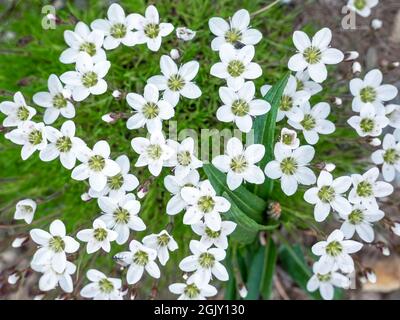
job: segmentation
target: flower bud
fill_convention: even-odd
[[[81,200],[86,202],[90,200],[91,200],[91,198],[88,193],[85,193],[81,194]]]
[[[391,227],[391,230],[395,235],[400,236],[400,223],[395,222],[394,224],[395,225]]]
[[[10,275],[9,275],[8,279],[8,283],[12,285],[16,284],[20,278],[20,274],[19,276],[18,272],[15,272]]]
[[[241,298],[246,298],[248,293],[248,291],[245,285],[244,284],[240,284],[239,287],[239,294]]]
[[[371,146],[376,147],[380,146],[381,144],[381,140],[378,138],[374,138],[370,140],[369,143]]]
[[[370,283],[375,284],[377,280],[376,274],[372,271],[374,270],[368,268],[365,273],[367,278]]]
[[[362,67],[360,63],[358,62],[354,62],[352,66],[352,73],[355,74],[360,74],[362,71]]]
[[[384,256],[390,256],[390,249],[386,246],[385,246],[381,248],[381,251]]]
[[[103,115],[101,119],[105,122],[107,123],[111,123],[115,122],[115,120],[111,115],[110,113],[108,114]]]
[[[15,241],[13,241],[11,246],[14,248],[18,248],[22,246],[28,239],[28,237],[24,236],[26,237],[18,237],[13,240]]]
[[[349,51],[345,53],[345,57],[344,61],[353,61],[357,59],[358,59],[359,55],[360,54],[356,51]]]
[[[279,219],[282,211],[281,206],[279,202],[270,202],[268,206],[267,214],[274,219],[277,220]]]
[[[326,163],[324,169],[325,170],[328,172],[331,172],[335,170],[336,166],[335,164],[331,163]]]
[[[180,58],[180,54],[178,50],[176,49],[172,49],[170,52],[170,57],[174,60],[176,60]]]
[[[342,106],[343,102],[343,100],[341,99],[342,98],[336,97],[333,99],[333,103],[337,106]]]
[[[112,92],[112,96],[117,99],[121,97],[121,92],[119,90],[115,90]]]
[[[371,27],[375,30],[381,29],[383,25],[383,21],[379,19],[373,19],[371,23]]]

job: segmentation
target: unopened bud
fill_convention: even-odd
[[[389,69],[394,69],[399,67],[400,66],[400,62],[398,61],[394,61],[396,62],[392,62],[389,67],[391,68]]]
[[[180,58],[180,54],[178,50],[176,49],[172,49],[170,52],[170,57],[174,60],[176,60]]]
[[[143,199],[148,192],[148,191],[147,187],[144,186],[142,187],[137,191],[137,195],[139,199]]]
[[[182,276],[185,281],[188,279],[188,274],[184,273],[186,274],[182,274],[184,275]]]
[[[381,248],[381,251],[384,256],[390,256],[390,249],[386,246],[385,246]]]
[[[396,235],[399,236],[400,236],[400,223],[395,222],[394,224],[395,225],[391,227],[392,232]]]
[[[12,285],[16,284],[20,278],[20,275],[16,272],[14,273],[10,275],[9,275],[8,279],[8,283]]]
[[[280,217],[282,211],[280,203],[275,201],[270,203],[269,203],[268,207],[267,214],[274,219],[278,220]]]
[[[336,165],[332,163],[326,163],[324,169],[325,171],[330,172],[334,171],[336,169]]]
[[[383,21],[379,19],[373,19],[371,23],[371,27],[375,30],[381,29],[383,25]]]
[[[360,74],[362,71],[362,67],[360,63],[358,62],[354,62],[352,66],[352,73],[355,74]]]
[[[260,243],[262,246],[266,246],[267,242],[266,235],[265,231],[263,231],[259,233],[259,239]]]
[[[15,241],[13,241],[11,246],[14,248],[18,248],[20,247],[27,241],[28,237],[18,237],[13,240]]]
[[[103,115],[101,119],[105,122],[107,123],[111,123],[115,122],[115,119],[110,115],[112,114],[107,114]]]
[[[33,298],[33,300],[43,300],[43,299],[45,296],[45,294],[37,294],[39,295],[35,295]]]
[[[112,92],[112,96],[117,99],[121,97],[121,92],[119,90],[115,90]]]
[[[86,202],[90,200],[91,200],[91,198],[88,193],[85,193],[81,194],[81,200]]]
[[[353,61],[359,58],[359,53],[356,51],[349,51],[345,53],[345,57],[344,61]]]
[[[334,104],[337,106],[341,106],[343,105],[343,101],[342,99],[338,97],[335,97],[332,99]]]
[[[239,287],[239,294],[241,298],[246,298],[248,293],[248,291],[245,285],[244,284],[240,284]]]
[[[367,269],[365,274],[367,278],[370,283],[375,284],[377,280],[376,274],[374,273],[372,269]]]
[[[381,140],[378,138],[374,138],[370,140],[369,143],[371,146],[376,147],[380,146],[381,144]]]
[[[55,21],[56,20],[56,16],[53,14],[50,13],[46,15],[46,18],[50,20],[54,20]]]

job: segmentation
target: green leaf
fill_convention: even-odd
[[[260,167],[264,168],[268,162],[274,159],[275,132],[276,126],[276,119],[281,99],[289,77],[290,73],[287,73],[281,80],[270,89],[264,98],[266,100],[270,103],[271,109],[267,114],[257,117],[256,118],[254,123],[255,143],[265,145],[265,154],[263,158],[259,163]],[[257,195],[264,198],[268,197],[271,193],[273,188],[273,181],[267,177],[263,185],[255,185],[254,190]]]
[[[232,261],[233,260],[232,255],[232,249],[233,248],[229,247],[227,253],[227,257],[225,260],[225,265],[227,269],[229,276],[229,280],[226,286],[224,296],[225,300],[236,300],[237,296],[237,290],[236,279],[233,268]]]
[[[272,291],[273,283],[273,276],[274,276],[277,257],[277,249],[272,237],[269,237],[268,242],[265,248],[263,276],[261,280],[261,292],[263,299],[269,299],[271,295]]]
[[[282,267],[297,284],[301,288],[311,297],[314,299],[320,299],[320,295],[316,292],[309,293],[306,287],[308,281],[312,275],[312,271],[307,264],[304,258],[304,254],[299,244],[292,246],[283,243],[279,251],[279,256],[281,263]]]
[[[203,168],[210,182],[218,194],[221,195],[225,192],[229,196],[230,200],[236,204],[238,208],[248,216],[252,220],[260,224],[263,220],[263,216],[266,212],[267,204],[264,200],[253,194],[249,191],[243,186],[240,187],[233,191],[229,189],[226,183],[226,175],[220,171],[211,164],[205,164]]]
[[[233,239],[240,243],[244,244],[248,244],[253,242],[257,236],[259,231],[267,231],[275,229],[279,226],[279,222],[274,222],[267,225],[263,225],[259,224],[241,211],[239,208],[229,195],[225,191],[222,195],[231,202],[231,207],[229,211],[225,215],[226,219],[231,220],[237,223],[237,226],[235,230],[231,235],[232,239]]]
[[[249,275],[246,287],[247,287],[248,293],[244,300],[255,300],[259,298],[260,294],[260,285],[262,278],[264,267],[265,246],[260,246],[252,261],[249,273]]]

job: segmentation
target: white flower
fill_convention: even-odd
[[[304,70],[306,71],[300,71],[296,73],[295,78],[296,76],[297,86],[297,90],[299,91],[303,90],[309,92],[311,96],[312,96],[322,91],[322,89],[323,89],[321,85],[311,80],[310,81],[310,76],[308,70]]]
[[[387,104],[389,105],[385,106],[385,113],[388,118],[390,122],[389,125],[394,128],[400,128],[400,105],[392,104]]]
[[[126,98],[128,104],[137,112],[127,120],[127,128],[131,130],[141,128],[146,125],[149,132],[160,131],[162,128],[162,121],[172,118],[175,114],[174,109],[168,101],[159,99],[159,92],[157,87],[152,84],[147,84],[144,89],[144,96],[134,93],[129,93]]]
[[[99,219],[105,222],[107,228],[115,231],[118,235],[116,239],[117,244],[123,244],[128,241],[130,230],[138,231],[142,231],[146,229],[146,227],[142,219],[138,215],[140,208],[140,202],[136,200],[134,194],[128,194],[119,198],[101,197],[98,200],[98,204],[103,213]]]
[[[295,194],[298,188],[298,184],[311,185],[316,182],[316,177],[313,171],[309,168],[307,166],[313,158],[315,154],[315,149],[311,146],[302,146],[294,150],[284,147],[281,143],[276,143],[274,150],[275,160],[268,163],[265,169],[265,174],[271,179],[281,179],[281,187],[284,193],[289,196]]]
[[[318,274],[318,263],[314,263],[313,269],[314,273],[307,283],[307,289],[309,292],[313,292],[319,289],[320,294],[324,300],[332,300],[334,296],[334,287],[344,288],[345,289],[349,288],[350,284],[351,284],[350,279],[346,276],[337,272],[329,272],[326,274]]]
[[[311,97],[310,93],[304,90],[297,90],[297,82],[294,76],[291,75],[288,80],[287,84],[282,95],[280,103],[276,121],[278,122],[286,117],[291,120],[298,122],[302,121],[304,116],[302,112],[299,107],[301,105],[308,101]],[[267,85],[261,86],[261,92],[262,96],[266,95],[273,86]]]
[[[104,221],[98,218],[98,219],[94,220],[92,229],[86,229],[82,230],[77,233],[77,237],[80,241],[87,242],[86,252],[89,254],[93,253],[97,251],[101,248],[106,252],[110,252],[111,247],[110,242],[115,241],[119,235],[115,231],[108,229]]]
[[[391,134],[386,134],[383,140],[382,149],[376,151],[372,153],[371,158],[374,163],[378,165],[382,165],[382,173],[385,181],[391,182],[395,179],[396,175],[396,171],[400,173],[400,142],[396,142],[395,137]]]
[[[196,35],[196,31],[194,31],[188,28],[184,27],[178,27],[176,30],[176,35],[178,39],[180,39],[184,41],[191,41]]]
[[[380,0],[349,0],[347,6],[358,14],[363,17],[368,17],[371,13],[371,9],[378,5],[379,1]]]
[[[66,265],[63,271],[59,272],[56,271],[52,268],[51,263],[47,262],[43,264],[31,264],[31,266],[34,271],[43,273],[39,280],[39,289],[46,292],[55,289],[59,285],[62,290],[67,293],[73,293],[73,281],[71,275],[75,273],[77,267],[72,263],[66,260]]]
[[[381,135],[383,130],[389,123],[389,119],[382,113],[377,113],[375,107],[371,104],[365,104],[361,110],[359,116],[353,116],[347,121],[350,126],[354,128],[357,132],[359,136],[364,137],[369,136],[376,137]]]
[[[171,23],[160,23],[159,18],[159,14],[155,6],[151,5],[146,8],[144,17],[139,14],[132,14],[133,18],[132,19],[133,27],[137,30],[134,34],[135,40],[137,44],[142,44],[146,43],[148,48],[152,51],[158,51],[161,46],[162,38],[168,35],[172,32],[174,28]]]
[[[395,86],[391,85],[382,85],[383,79],[383,75],[381,71],[376,69],[370,71],[365,75],[364,80],[358,78],[350,80],[350,89],[351,93],[354,97],[352,104],[353,111],[358,112],[362,111],[365,106],[370,104],[374,106],[377,113],[384,113],[384,103],[393,99],[397,96],[398,90]]]
[[[214,245],[219,248],[225,250],[228,248],[228,241],[227,236],[231,234],[236,228],[237,224],[231,221],[222,221],[220,230],[216,231],[213,231],[202,222],[195,224],[191,226],[193,231],[201,237],[200,242],[208,248]]]
[[[25,199],[20,201],[16,204],[16,210],[14,214],[14,219],[17,220],[25,220],[26,223],[29,224],[32,222],[37,206],[37,205],[33,200],[29,199]]]
[[[31,120],[36,113],[35,109],[27,105],[23,96],[21,92],[17,91],[14,95],[13,102],[9,101],[4,101],[0,103],[0,111],[6,115],[6,117],[3,121],[3,127],[15,127],[24,122]]]
[[[94,300],[123,300],[123,293],[121,292],[122,282],[119,278],[110,278],[101,272],[95,269],[91,269],[87,271],[87,278],[92,282],[81,288],[80,295],[85,298],[91,298]]]
[[[174,251],[178,249],[178,245],[174,239],[171,237],[165,229],[158,234],[152,234],[147,236],[143,238],[143,243],[146,247],[151,248],[157,251],[157,255],[160,262],[163,267],[169,259],[169,251]]]
[[[75,137],[75,125],[73,121],[69,120],[64,123],[63,124],[60,131],[52,127],[46,127],[45,129],[47,138],[50,142],[45,148],[41,150],[39,156],[42,161],[51,161],[60,156],[60,161],[63,166],[68,169],[72,169],[75,165],[77,155],[85,149],[86,145],[84,141],[77,137]]]
[[[186,272],[194,272],[188,280],[189,283],[194,283],[199,286],[209,283],[213,274],[219,281],[227,281],[229,278],[228,272],[224,266],[220,261],[224,259],[226,255],[225,251],[223,249],[215,248],[208,248],[196,240],[191,240],[189,245],[192,255],[185,258],[179,263],[179,268]]]
[[[146,246],[135,240],[132,240],[129,245],[129,251],[121,252],[117,254],[114,258],[124,264],[129,266],[127,274],[127,280],[128,284],[134,284],[138,282],[142,277],[145,269],[149,275],[156,279],[160,278],[160,270],[158,266],[154,261],[157,257],[157,251]]]
[[[221,87],[219,90],[219,95],[224,105],[219,108],[216,115],[218,120],[224,122],[234,122],[242,132],[250,132],[253,124],[252,117],[262,115],[268,112],[271,107],[267,101],[262,99],[254,99],[255,95],[255,86],[253,82],[245,82],[242,88],[238,91],[228,87]]]
[[[172,140],[168,140],[167,143],[174,151],[172,158],[168,161],[170,166],[174,166],[174,172],[176,177],[180,178],[184,178],[186,176],[192,171],[202,167],[203,163],[194,155],[195,149],[195,143],[193,138],[189,137],[183,140],[180,144],[176,141]]]
[[[108,178],[117,175],[121,170],[119,165],[114,161],[110,159],[110,148],[107,142],[102,140],[97,142],[91,151],[88,147],[84,152],[77,153],[77,157],[82,163],[73,169],[71,176],[72,178],[80,181],[88,179],[90,187],[96,191],[102,191],[106,187]]]
[[[91,198],[97,198],[108,195],[112,198],[119,198],[132,191],[138,187],[139,183],[138,178],[134,175],[129,173],[130,169],[130,162],[129,158],[125,155],[121,155],[114,161],[119,165],[120,169],[119,173],[113,176],[108,177],[106,185],[100,192],[93,190],[95,189],[90,188],[88,193]]]
[[[342,225],[340,229],[344,233],[345,238],[349,239],[353,237],[355,232],[359,235],[362,240],[369,243],[374,240],[374,231],[371,223],[381,220],[384,216],[384,212],[376,208],[363,206],[365,205],[356,204],[355,206],[354,204],[350,213],[339,212],[340,216],[345,220]]]
[[[105,93],[107,89],[107,82],[102,78],[107,74],[110,67],[110,61],[104,60],[94,63],[93,59],[85,52],[81,52],[78,56],[76,64],[76,71],[67,71],[60,76],[61,81],[65,83],[72,92],[72,96],[75,101],[82,101],[87,98],[90,94],[97,95]]]
[[[247,45],[240,49],[236,49],[230,44],[223,44],[220,48],[219,54],[221,61],[215,64],[211,67],[210,74],[218,78],[226,79],[228,87],[232,88],[233,90],[238,91],[244,84],[246,79],[254,80],[262,75],[262,69],[257,63],[251,62],[254,57],[255,51],[254,46]]]
[[[173,195],[167,204],[166,211],[168,215],[174,215],[182,211],[188,204],[181,196],[181,192],[182,188],[188,186],[197,187],[199,183],[200,177],[199,173],[193,169],[187,176],[181,178],[176,176],[169,175],[165,177],[164,181],[164,185],[167,190]]]
[[[141,167],[148,166],[149,171],[153,176],[157,176],[161,173],[162,167],[167,165],[166,162],[168,160],[173,156],[173,149],[167,145],[164,137],[161,132],[155,132],[151,134],[150,139],[139,137],[132,139],[131,144],[134,151],[140,155],[135,165],[137,167]]]
[[[42,123],[35,123],[31,121],[26,121],[21,123],[18,128],[11,131],[5,134],[5,137],[14,143],[19,145],[23,145],[21,152],[21,158],[24,160],[28,159],[36,150],[42,150],[47,146],[47,141],[45,129],[45,125]]]
[[[351,186],[352,182],[351,178],[347,176],[339,177],[334,180],[331,174],[326,171],[321,171],[317,181],[317,187],[311,188],[305,192],[304,197],[305,201],[315,205],[314,212],[314,217],[317,222],[321,222],[326,219],[332,209],[340,213],[348,214],[352,211],[352,207],[348,200],[342,195],[347,192]]]
[[[188,205],[182,223],[190,225],[197,223],[204,217],[205,224],[213,231],[218,231],[221,227],[221,218],[220,213],[227,212],[230,208],[230,202],[223,197],[217,196],[214,189],[208,180],[201,181],[198,188],[194,187],[183,187],[181,191],[181,196]]]
[[[335,125],[330,121],[326,119],[330,113],[330,107],[328,103],[322,102],[317,104],[311,108],[310,102],[306,102],[299,107],[303,114],[303,119],[299,122],[288,119],[288,123],[297,130],[302,130],[305,139],[309,144],[314,145],[319,141],[319,134],[329,135],[335,131]]]
[[[353,174],[351,177],[353,182],[353,188],[349,194],[349,201],[355,204],[362,204],[369,208],[377,208],[376,198],[380,198],[388,196],[393,192],[393,186],[388,183],[380,181],[376,181],[379,176],[379,168],[374,167],[362,175],[357,174]]]
[[[307,69],[312,80],[316,81],[318,83],[324,82],[327,78],[327,70],[326,65],[337,64],[344,60],[344,54],[340,51],[338,49],[330,48],[330,44],[332,39],[332,34],[331,30],[327,28],[323,28],[315,34],[311,41],[307,34],[301,31],[295,31],[293,35],[293,41],[295,46],[299,52],[290,58],[288,65],[289,69],[296,72],[305,70]]]
[[[194,283],[174,283],[169,286],[169,290],[173,293],[179,295],[178,300],[206,300],[207,297],[211,297],[217,295],[217,289],[211,285],[207,284],[203,284],[200,286],[198,286]]]
[[[229,139],[227,145],[225,155],[216,156],[212,161],[213,165],[222,172],[227,173],[227,184],[230,190],[235,190],[245,181],[254,184],[262,184],[265,179],[263,172],[256,164],[257,162],[261,161],[265,153],[265,147],[260,144],[253,144],[244,149],[241,142],[238,138],[234,137]]]
[[[72,103],[68,99],[70,98],[71,94],[70,90],[64,87],[56,75],[51,74],[48,79],[48,86],[49,92],[42,92],[36,93],[33,97],[33,101],[38,105],[42,107],[46,108],[43,119],[46,124],[50,124],[54,123],[60,114],[64,117],[70,119],[75,117],[75,109]]]
[[[50,233],[40,229],[33,229],[30,231],[30,235],[33,241],[40,246],[34,255],[31,264],[45,264],[48,259],[51,266],[56,272],[61,273],[65,270],[67,261],[66,253],[75,253],[79,248],[79,243],[71,237],[66,235],[66,231],[64,223],[57,219],[52,222],[49,229]]]
[[[332,271],[340,270],[345,273],[350,273],[354,271],[354,262],[350,255],[348,255],[358,251],[362,248],[362,244],[352,240],[345,240],[342,231],[338,230],[334,230],[328,237],[326,241],[320,241],[312,246],[312,252],[317,256],[321,256],[317,264],[315,272],[325,275]]]
[[[70,48],[63,51],[59,59],[62,63],[67,64],[72,63],[76,63],[80,52],[85,52],[92,57],[94,62],[98,62],[106,59],[106,55],[102,47],[104,39],[104,33],[99,30],[95,30],[91,31],[89,27],[83,22],[78,22],[75,27],[75,31],[68,30],[64,31],[64,37],[65,41]]]
[[[300,145],[300,140],[301,139],[297,138],[297,132],[293,130],[285,128],[282,128],[280,135],[280,139],[278,143],[279,143],[284,147],[286,147],[290,149],[297,149]]]
[[[107,14],[108,19],[98,19],[94,20],[91,24],[91,28],[94,30],[99,30],[104,33],[105,37],[103,45],[106,50],[116,49],[121,43],[127,46],[132,46],[136,44],[136,41],[133,30],[135,26],[134,15],[135,14],[131,14],[125,17],[125,12],[121,6],[113,2],[109,8]]]
[[[219,51],[222,45],[226,43],[233,45],[240,43],[246,45],[254,45],[261,41],[263,35],[257,29],[249,28],[250,20],[250,16],[248,10],[242,9],[236,12],[233,16],[229,23],[223,19],[218,17],[214,17],[209,20],[209,27],[212,33],[218,37],[213,39],[211,46],[212,50]]]
[[[175,62],[168,55],[163,55],[160,60],[160,66],[162,75],[159,75],[149,78],[147,82],[155,85],[159,90],[164,91],[163,95],[163,99],[169,102],[172,106],[176,106],[181,96],[191,99],[196,99],[202,95],[200,88],[192,81],[197,75],[199,68],[199,63],[196,61],[191,61],[184,64],[178,68]]]

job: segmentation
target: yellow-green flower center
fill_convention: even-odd
[[[144,32],[146,35],[148,37],[152,39],[157,38],[158,34],[159,36],[160,28],[158,24],[150,23],[144,27]]]
[[[102,228],[95,228],[94,231],[93,235],[96,240],[100,242],[105,240],[107,237],[108,233],[106,229]]]
[[[96,73],[92,71],[89,71],[82,75],[82,80],[81,80],[83,85],[87,88],[89,88],[95,86],[98,82],[98,77]]]
[[[162,149],[160,145],[156,144],[152,144],[148,146],[146,151],[149,158],[153,160],[157,160],[161,157],[162,153]]]
[[[297,85],[296,90],[299,91],[303,90],[305,88],[304,85],[304,84],[301,80],[297,79],[296,78]]]
[[[52,100],[53,105],[55,108],[60,109],[65,108],[67,105],[67,99],[62,95],[64,94],[59,93],[55,95]]]
[[[203,213],[207,213],[212,212],[215,206],[215,202],[213,198],[210,196],[202,196],[198,199],[198,203],[197,204],[199,208]]]
[[[28,138],[29,143],[33,145],[37,145],[41,143],[43,140],[42,132],[39,130],[34,129],[29,133]]]
[[[215,256],[210,253],[206,252],[199,254],[199,258],[198,261],[201,267],[204,268],[211,268],[214,266],[215,262]]]
[[[397,150],[392,148],[393,149],[387,149],[384,154],[383,157],[385,163],[392,165],[396,164],[400,159],[400,155],[398,151]]]
[[[96,45],[94,43],[90,42],[86,42],[82,43],[78,51],[85,52],[91,56],[94,56],[96,53]]]
[[[373,119],[369,118],[363,118],[360,123],[360,127],[363,132],[366,133],[371,133],[375,126],[375,121]]]
[[[307,114],[303,117],[305,118],[299,123],[303,126],[304,129],[308,131],[314,129],[316,125],[316,121],[314,117],[309,114]]]
[[[227,69],[228,73],[233,77],[238,77],[242,75],[244,73],[245,69],[245,65],[241,61],[237,60],[233,60],[229,62]]]
[[[377,96],[377,92],[376,91],[373,87],[368,86],[362,89],[361,88],[360,95],[361,101],[365,103],[371,103],[375,101]]]
[[[325,186],[321,187],[318,193],[318,196],[321,201],[325,203],[328,203],[332,201],[335,197],[335,191],[332,187],[328,186]]]
[[[295,135],[286,133],[281,136],[281,142],[286,145],[291,145],[293,143]]]
[[[143,107],[142,111],[145,118],[148,119],[152,119],[158,116],[160,110],[157,104],[152,102],[147,102]]]
[[[176,75],[171,75],[167,82],[167,84],[168,88],[172,91],[179,91],[184,87],[185,83],[184,79],[178,74],[174,74]]]
[[[63,136],[58,139],[57,139],[56,143],[56,147],[60,152],[65,153],[70,151],[72,147],[72,143],[70,138],[66,136]]]
[[[30,114],[28,109],[24,106],[20,106],[17,111],[17,117],[19,120],[24,121],[28,120]]]
[[[183,166],[187,166],[191,164],[192,160],[191,155],[189,151],[182,151],[177,154],[177,160],[179,164]]]
[[[110,32],[111,36],[115,38],[121,38],[125,37],[127,30],[125,25],[121,23],[116,23],[111,27]]]
[[[288,158],[283,159],[281,163],[280,164],[281,171],[286,175],[293,175],[297,170],[297,163],[295,159],[291,157],[286,157]]]
[[[369,197],[373,195],[373,189],[372,184],[366,181],[361,181],[357,186],[356,191],[358,196],[363,197]]]
[[[367,3],[366,0],[355,0],[354,3],[355,8],[358,10],[363,10],[365,7]]]
[[[232,112],[235,116],[242,117],[248,114],[250,107],[248,103],[244,100],[240,99],[233,101],[231,108]]]
[[[157,238],[157,242],[158,246],[164,247],[167,246],[170,240],[170,237],[166,234],[165,233],[160,235]]]
[[[99,155],[94,155],[89,159],[88,164],[89,168],[94,171],[99,172],[103,170],[105,166],[105,158]]]
[[[221,233],[221,231],[214,231],[212,230],[208,227],[206,227],[205,230],[206,235],[210,238],[215,239],[219,237]]]
[[[113,215],[116,223],[123,224],[127,224],[129,220],[130,216],[130,213],[126,209],[119,207],[114,211]]]
[[[329,282],[331,279],[331,273],[323,274],[325,275],[321,274],[319,274],[318,272],[317,277],[320,282]]]
[[[149,261],[149,257],[147,252],[141,250],[137,250],[139,251],[136,251],[133,257],[133,262],[138,265],[141,266],[145,266]]]
[[[185,295],[191,299],[197,298],[200,293],[200,291],[197,286],[193,283],[194,284],[189,284],[185,287],[184,292]]]
[[[307,63],[312,64],[316,64],[320,62],[321,60],[322,53],[321,52],[318,48],[311,46],[304,50],[303,55],[303,56]]]
[[[122,186],[124,182],[123,174],[119,173],[117,175],[110,177],[108,177],[107,182],[108,187],[112,190],[119,190]]]
[[[281,99],[280,107],[279,105],[280,110],[284,111],[288,111],[292,109],[293,105],[293,101],[292,97],[291,97],[287,95],[283,95]]]
[[[326,247],[326,253],[331,256],[334,257],[335,257],[341,254],[343,250],[343,247],[340,242],[336,241],[331,241]]]
[[[49,241],[49,246],[51,250],[58,253],[64,251],[65,246],[65,242],[63,240],[60,236],[53,236]]]
[[[236,173],[243,173],[248,167],[248,163],[244,155],[240,155],[236,156],[231,159],[230,166],[231,170]]]
[[[105,278],[103,278],[98,282],[99,288],[102,293],[109,294],[114,290],[114,286],[112,282],[109,280]]]
[[[229,30],[225,33],[225,38],[226,42],[231,43],[229,44],[234,44],[241,40],[242,39],[242,35],[240,31],[234,28],[233,28]]]
[[[359,209],[355,209],[349,214],[348,219],[351,224],[356,225],[364,221],[364,216],[363,211]]]

